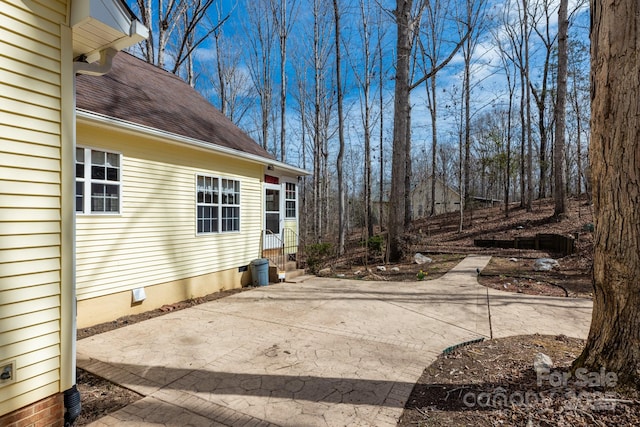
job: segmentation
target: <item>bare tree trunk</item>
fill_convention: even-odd
[[[525,72],[524,74],[526,82],[525,87],[526,92],[525,103],[526,113],[525,111],[526,121],[525,125],[526,131],[526,136],[527,152],[526,156],[527,182],[527,193],[525,207],[528,212],[532,211],[533,195],[533,160],[531,118],[531,100],[530,77],[529,35],[529,28],[528,19],[529,15],[528,8],[528,0],[523,0],[524,18],[524,66]]]
[[[432,126],[432,154],[431,165],[432,169],[431,176],[430,201],[429,216],[435,216],[435,200],[437,173],[437,118],[437,93],[436,76],[433,76],[430,80],[431,96],[430,111]]]
[[[471,95],[470,86],[471,51],[470,40],[467,40],[466,47],[463,51],[464,61],[464,80],[463,85],[464,107],[464,184],[465,204],[469,207],[472,195],[470,187],[470,158],[471,140],[470,117],[470,99]]]
[[[278,28],[280,48],[280,79],[281,81],[280,100],[280,160],[285,163],[286,159],[286,108],[287,90],[286,57],[288,31],[287,30],[287,20],[286,9],[287,1],[281,1],[281,7],[282,13],[281,15],[282,21],[279,22],[279,28]]]
[[[275,41],[275,28],[268,0],[256,0],[247,3],[247,19],[243,29],[248,33],[249,63],[248,67],[252,82],[259,100],[259,141],[264,148],[277,155],[277,147],[269,148],[269,140],[273,123],[272,119],[273,99],[273,83],[272,68],[273,45]]]
[[[153,18],[152,9],[153,11],[152,2],[154,0],[137,0],[138,7],[140,11],[140,15],[142,22],[147,28],[152,29],[154,28]],[[155,63],[154,36],[153,31],[149,31],[149,35],[147,39],[142,42],[144,59],[149,63]]]
[[[504,178],[504,211],[505,217],[509,217],[509,209],[511,185],[511,155],[512,145],[511,145],[513,117],[513,100],[516,88],[516,81],[517,65],[515,61],[517,53],[507,49],[502,41],[502,33],[494,34],[494,38],[499,50],[501,60],[507,83],[508,93],[508,98],[506,131],[506,154]],[[515,46],[511,45],[512,49]]]
[[[172,34],[179,24],[182,25],[184,16],[186,9],[186,5],[183,0],[136,0],[144,25],[151,30],[148,38],[144,43],[144,52],[146,61],[164,69],[165,65],[165,56],[166,46]],[[154,14],[157,20],[154,22]],[[153,36],[157,34],[157,39]]]
[[[321,67],[319,19],[319,0],[313,2],[313,56],[314,78],[314,104],[313,127],[314,151],[314,231],[316,239],[318,243],[322,235],[322,220],[323,216],[321,211],[322,181],[323,173],[321,165],[323,150],[321,128],[321,90],[320,86],[321,78]]]
[[[460,127],[458,135],[459,155],[458,163],[459,173],[459,180],[458,182],[460,191],[459,194],[459,212],[460,216],[459,229],[459,233],[462,233],[464,226],[465,199],[466,199],[464,183],[464,175],[465,171],[464,166],[464,131],[463,127],[464,119],[464,109],[460,107],[460,115],[459,119]],[[464,92],[460,95],[462,96],[461,105],[462,106],[464,103]]]
[[[391,262],[401,260],[403,255],[401,238],[404,231],[405,209],[405,189],[407,149],[407,142],[406,138],[409,132],[407,120],[409,115],[409,76],[412,32],[410,28],[411,20],[412,0],[397,0],[395,13],[397,32],[397,53],[394,100],[394,116],[391,191],[390,197],[388,221],[389,239],[389,252],[388,257]]]
[[[576,140],[577,148],[577,197],[580,198],[582,191],[582,144],[581,140],[582,132],[582,122],[580,114],[580,109],[578,105],[577,95],[576,97],[575,102],[576,119],[577,131],[577,142]]]
[[[568,50],[567,45],[568,21],[568,0],[561,0],[559,9],[558,20],[558,67],[557,100],[555,108],[555,133],[554,160],[555,168],[554,172],[555,188],[554,199],[555,203],[554,212],[554,216],[559,217],[565,214],[566,208],[565,178],[564,171],[565,141],[565,130],[566,108]]]
[[[463,124],[464,128],[464,183],[465,203],[467,208],[473,208],[472,200],[474,195],[474,192],[470,185],[471,167],[471,61],[479,36],[477,28],[477,23],[483,8],[484,0],[466,0],[465,5],[465,14],[464,19],[459,25],[467,31],[467,37],[462,46],[463,51],[464,67],[463,92],[464,118]]]
[[[640,60],[637,42],[640,38],[640,4],[635,0],[621,0],[614,3],[591,0],[592,24],[591,30],[592,116],[590,158],[592,174],[595,230],[593,275],[594,279],[594,303],[591,327],[584,351],[573,367],[585,367],[593,373],[602,368],[617,374],[620,383],[640,388],[640,297],[638,277],[640,277],[640,252],[637,245],[640,240],[640,182],[638,178],[640,151],[640,85],[637,80],[640,75]]]
[[[383,231],[383,225],[385,221],[384,216],[384,185],[385,181],[384,166],[384,116],[383,112],[384,108],[384,81],[383,62],[382,35],[379,23],[377,36],[378,36],[377,44],[378,58],[378,69],[379,100],[379,146],[379,221],[380,231]]]
[[[195,87],[195,81],[194,58],[193,52],[195,40],[195,33],[189,30],[190,25],[189,18],[188,14],[184,14],[183,17],[185,31],[184,40],[184,45],[187,52],[186,56],[186,76],[185,80],[190,86]]]
[[[227,105],[228,105],[226,97],[227,95],[226,85],[226,81],[224,77],[223,64],[221,59],[222,55],[222,50],[220,45],[220,41],[221,33],[218,31],[214,33],[214,42],[216,53],[216,63],[218,80],[220,101],[220,110],[223,115],[227,116]]]
[[[329,164],[328,159],[329,155],[328,142],[329,142],[327,125],[326,121],[323,121],[322,138],[322,167],[323,171],[322,180],[322,223],[321,232],[323,235],[330,232],[329,210],[330,196],[330,183]]]
[[[511,83],[509,83],[509,102],[507,118],[507,126],[506,149],[506,161],[505,176],[504,199],[504,206],[505,217],[509,217],[510,190],[511,182],[511,140],[512,132],[511,128],[512,124],[513,92],[513,90],[511,87]]]
[[[307,98],[305,79],[302,73],[298,73],[298,78],[301,134],[302,162],[302,168],[306,170],[307,168],[307,120]],[[303,214],[300,220],[300,230],[299,234],[302,238],[303,242],[309,242],[308,238],[310,226],[310,218],[309,205],[307,202],[308,198],[307,196],[308,192],[307,177],[303,176],[301,179],[300,200],[300,204],[303,210]]]
[[[507,49],[501,48],[502,57],[508,56],[510,61],[513,63],[519,73],[520,91],[520,102],[519,107],[520,129],[519,170],[519,185],[520,207],[524,208],[526,204],[526,163],[525,159],[526,133],[526,92],[528,85],[526,74],[524,45],[525,39],[525,32],[524,17],[527,13],[526,8],[526,2],[521,2],[521,0],[513,0],[517,8],[517,15],[513,13],[513,3],[510,2],[505,5],[502,20],[504,24],[503,27],[508,38],[510,55],[506,55]],[[502,34],[499,34],[495,37],[498,42],[502,39]],[[515,72],[513,90],[515,91]],[[512,24],[512,16],[516,18]]]
[[[549,140],[549,131],[547,123],[547,102],[550,92],[548,88],[549,83],[552,55],[557,35],[551,35],[553,9],[556,3],[552,0],[542,0],[535,4],[532,20],[531,28],[539,37],[544,47],[544,59],[542,67],[542,72],[540,89],[538,91],[529,78],[529,83],[531,92],[534,96],[536,105],[538,109],[538,129],[540,136],[539,179],[538,197],[543,198],[547,197],[548,182],[550,181],[549,170],[549,161],[547,158],[548,147],[553,147]],[[542,14],[543,22],[538,21],[538,13]],[[552,155],[551,161],[555,161]]]
[[[527,139],[526,126],[527,121],[526,118],[526,80],[524,66],[521,70],[520,79],[520,122],[521,126],[520,137],[521,141],[520,148],[520,208],[526,208],[527,204],[526,181],[527,183],[526,162],[526,143]]]
[[[396,47],[396,65],[394,103],[394,116],[392,172],[388,225],[388,259],[393,262],[401,259],[404,254],[401,241],[405,228],[405,222],[409,213],[407,208],[408,202],[407,179],[410,172],[406,167],[410,159],[410,128],[409,121],[410,107],[409,103],[410,91],[425,82],[451,61],[454,56],[470,35],[469,31],[444,61],[411,85],[409,78],[412,44],[423,12],[426,5],[425,1],[420,3],[417,11],[412,15],[413,0],[397,0],[395,14],[397,32]]]
[[[411,116],[410,95],[408,100],[409,106],[407,119],[406,152],[405,162],[406,164],[405,169],[404,192],[404,199],[405,209],[404,226],[405,228],[409,226],[412,220],[411,190],[411,185],[412,173],[413,173],[411,152],[412,148],[411,131]]]
[[[158,5],[157,13],[158,17],[158,36],[157,59],[157,63],[156,63],[158,67],[164,69],[165,53],[168,36],[169,27],[170,23],[169,19],[171,8],[167,8],[169,12],[165,15],[163,9],[163,2],[159,0]],[[169,7],[176,3],[172,0],[169,4]]]
[[[365,149],[364,200],[364,211],[366,234],[367,239],[373,235],[372,201],[372,177],[371,154],[371,108],[367,104],[365,115],[365,130],[364,128]],[[369,90],[368,88],[365,102],[369,103]]]
[[[574,67],[571,68],[574,68],[573,73],[571,94],[572,102],[572,107],[576,120],[576,158],[577,175],[576,178],[576,194],[579,199],[582,193],[582,130],[582,112],[579,99],[578,80]],[[579,215],[580,211],[578,211]]]
[[[333,5],[335,30],[336,80],[338,119],[339,150],[337,157],[338,197],[338,254],[343,256],[345,248],[346,228],[345,184],[343,174],[343,162],[345,141],[344,140],[344,127],[343,104],[342,82],[341,71],[341,53],[340,12],[338,4],[338,0],[333,0]]]
[[[534,95],[534,99],[538,108],[538,131],[540,135],[539,166],[539,174],[538,197],[540,199],[547,197],[546,188],[547,190],[547,176],[549,163],[547,159],[547,148],[548,138],[545,120],[546,108],[546,95],[538,102],[535,91],[531,90],[532,95]],[[546,88],[541,92],[546,93]]]
[[[444,29],[443,21],[445,16],[448,11],[449,2],[443,3],[439,0],[427,2],[427,24],[429,28],[426,48],[421,44],[425,73],[437,66]],[[436,212],[435,208],[436,204],[435,198],[437,175],[437,157],[438,143],[437,120],[437,76],[433,75],[425,85],[427,100],[431,121],[431,136],[432,140],[431,147],[431,176],[430,195],[429,216],[433,216]],[[427,58],[430,63],[428,68],[426,62]]]
[[[372,123],[372,103],[371,98],[372,78],[374,74],[375,66],[371,43],[372,31],[370,23],[371,13],[371,8],[370,3],[360,0],[359,2],[361,25],[359,30],[362,41],[362,57],[358,59],[360,62],[353,63],[354,75],[359,84],[360,94],[360,110],[364,136],[363,201],[365,233],[366,231],[365,242],[368,238],[373,235],[372,198],[372,176],[371,153]]]
[[[278,30],[279,31],[280,53],[280,77],[281,81],[280,102],[281,112],[280,131],[280,160],[285,163],[286,159],[286,112],[287,90],[287,76],[286,71],[287,49],[288,27],[286,5],[287,7],[287,1],[281,1],[281,19]]]
[[[286,117],[287,95],[287,74],[286,70],[287,56],[287,46],[288,40],[293,24],[293,18],[297,10],[297,0],[270,0],[271,9],[279,42],[280,76],[280,161],[286,161]]]

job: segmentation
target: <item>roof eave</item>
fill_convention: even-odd
[[[75,57],[83,56],[85,62],[92,63],[100,59],[102,51],[107,48],[112,48],[119,51],[134,45],[149,37],[149,30],[138,20],[125,2],[121,0],[85,0],[73,2],[71,8],[70,25],[73,31],[73,51]]]
[[[281,172],[285,174],[299,176],[307,176],[312,173],[304,169],[292,166],[276,160],[217,145],[207,142],[164,131],[159,129],[134,123],[82,109],[77,109],[76,114],[77,120],[108,128],[116,128],[121,131],[133,134],[142,134],[149,137],[161,139],[169,143],[198,149],[234,158],[240,158],[247,161],[269,167],[269,170]]]

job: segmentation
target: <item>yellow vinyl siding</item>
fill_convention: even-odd
[[[61,90],[59,83],[59,76],[56,71],[45,69],[37,65],[3,56],[3,68],[18,70],[15,73],[3,76],[5,84],[20,87],[26,87],[32,89],[36,93],[44,95],[56,96],[56,93],[60,94]]]
[[[287,253],[297,253],[298,235],[298,224],[296,218],[291,218],[283,220],[283,229],[285,230],[284,237],[285,239],[284,244],[287,249]],[[292,232],[287,232],[286,230],[290,230]]]
[[[36,174],[40,171],[52,171],[60,170],[60,162],[55,159],[49,159],[37,156],[31,156],[27,154],[23,155],[18,155],[6,153],[2,153],[4,167],[12,167],[18,169],[18,172],[25,172],[19,169],[24,169],[28,172],[34,171]],[[0,152],[3,152],[5,145],[8,151],[8,146],[13,143],[10,141],[4,140],[0,148]]]
[[[51,60],[53,64],[59,63],[59,58],[60,46],[58,42],[55,46],[47,46],[39,40],[57,40],[49,34],[43,31],[33,30],[29,25],[19,25],[14,27],[13,32],[3,28],[3,21],[11,22],[6,16],[0,15],[0,39],[5,40],[10,40],[13,45],[12,48],[17,47],[22,52],[36,52],[46,61]],[[53,67],[48,67],[46,62],[44,64],[39,60],[39,65],[43,65],[47,68],[53,69]],[[15,59],[23,59],[16,55]],[[25,37],[25,34],[29,34],[31,37]],[[22,33],[22,31],[27,31],[27,33]],[[7,48],[9,52],[11,48]],[[23,57],[27,55],[20,55]]]
[[[8,263],[19,262],[24,260],[41,259],[48,257],[46,256],[51,254],[55,255],[56,253],[48,252],[43,252],[41,248],[20,248],[22,249],[0,250],[0,263]],[[1,227],[4,223],[0,223]]]
[[[64,22],[63,17],[65,16],[67,9],[67,2],[63,0],[3,0],[3,2],[9,5],[13,5],[18,8],[30,13],[34,16],[26,19],[29,21],[42,19],[50,21],[55,23]]]
[[[55,308],[45,310],[32,313],[27,313],[9,318],[7,318],[0,320],[0,330],[10,331],[24,328],[28,325],[34,325],[44,323],[48,321],[57,321],[59,314],[59,310]]]
[[[43,129],[48,129],[51,133],[55,133],[59,127],[60,117],[59,104],[56,108],[58,109],[42,107],[32,104],[25,104],[24,102],[4,99],[2,108],[9,111],[24,117],[24,118],[28,117],[32,120],[50,122],[45,125],[41,125]]]
[[[0,122],[5,123],[9,123],[13,122],[32,130],[36,130],[45,133],[55,134],[55,133],[60,131],[60,123],[27,116],[16,113],[11,113],[0,110]]]
[[[71,45],[63,46],[62,26],[66,20],[67,1],[0,0],[0,137],[0,276],[0,359],[16,361],[15,382],[0,388],[0,416],[60,392],[61,334],[60,318],[61,286],[61,155],[62,135],[61,122],[63,94],[73,88],[62,89],[62,48],[71,50]]]
[[[55,109],[59,107],[59,100],[57,97],[41,93],[34,93],[28,89],[9,85],[4,82],[0,82],[0,92],[4,94],[4,97],[16,99],[23,99],[31,105]]]
[[[96,215],[78,214],[76,220],[76,261],[77,293],[79,301],[145,286],[155,285],[240,267],[259,256],[261,217],[261,179],[263,169],[260,165],[184,146],[178,146],[162,141],[101,128],[78,121],[77,146],[122,154],[122,212],[116,215],[106,214]],[[240,181],[241,219],[239,232],[196,234],[196,178],[198,174],[211,175]],[[239,286],[230,283],[228,287]]]
[[[283,225],[284,229],[289,229],[295,233],[298,234],[298,228],[297,219],[291,218],[289,219],[285,219]]]
[[[24,300],[11,304],[6,304],[3,309],[6,318],[19,316],[26,313],[34,313],[48,310],[53,307],[57,308],[59,305],[59,299],[57,293],[50,296],[37,298],[30,300]],[[20,293],[24,296],[24,291]]]
[[[54,46],[60,49],[60,40],[56,38],[59,30],[59,22],[58,24],[44,18],[38,17],[8,3],[0,14],[0,30],[4,29],[6,31],[16,32],[22,35],[25,39],[34,41],[41,40],[43,41],[37,42],[43,46],[34,50],[38,51],[42,48],[43,54],[55,58],[56,56],[55,52],[45,50],[49,47]]]
[[[54,147],[58,147],[60,135],[54,134],[47,134],[30,129],[24,129],[17,126],[22,126],[22,123],[18,123],[13,126],[7,126],[0,123],[0,135],[2,135],[2,146],[9,142],[21,142],[25,141],[32,144],[37,143],[40,145],[49,145]],[[8,144],[6,144],[6,150],[10,150]]]

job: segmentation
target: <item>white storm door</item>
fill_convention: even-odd
[[[271,185],[267,184],[264,188],[265,202],[264,235],[263,243],[264,249],[274,249],[282,246],[281,239],[281,189],[279,185]]]

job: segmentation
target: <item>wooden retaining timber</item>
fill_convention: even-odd
[[[497,239],[474,239],[474,245],[480,247],[490,247],[510,249],[539,250],[548,251],[556,253],[561,253],[566,256],[574,253],[575,249],[575,240],[573,237],[556,234],[550,234],[540,233],[533,237],[517,237],[511,240]]]

